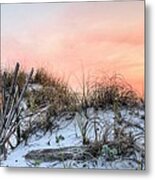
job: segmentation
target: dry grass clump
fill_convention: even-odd
[[[77,104],[77,100],[76,93],[71,90],[66,82],[62,81],[64,80],[56,76],[47,74],[45,70],[41,69],[38,69],[36,73],[33,80],[35,83],[39,83],[44,86],[42,88],[37,90],[37,89],[32,91],[29,93],[29,97],[27,98],[28,104],[31,110],[34,110],[38,108],[39,107],[49,107],[48,110],[49,111],[51,116],[57,116],[62,112],[66,112],[75,111],[76,109]]]
[[[112,107],[115,103],[117,100],[117,104],[118,102],[119,106],[134,107],[139,105],[140,101],[140,99],[138,95],[134,89],[124,80],[122,76],[114,75],[115,76],[107,77],[103,77],[100,79],[97,78],[89,83],[90,92],[91,92],[89,96],[88,101],[89,106],[93,107],[100,108]]]
[[[45,70],[46,69],[41,68],[39,69],[37,69],[36,73],[33,79],[33,83],[42,84],[40,85],[47,86],[53,83],[53,85],[56,81],[56,79],[54,79],[51,77],[49,75]],[[57,80],[58,82],[58,79]],[[55,81],[52,81],[53,80]]]
[[[135,136],[131,133],[126,131],[128,127],[129,128],[132,128],[128,125],[124,125],[126,126],[120,126],[116,128],[114,128],[114,138],[113,140],[109,140],[108,137],[109,134],[103,134],[103,139],[99,139],[98,141],[89,141],[89,144],[85,144],[86,147],[89,147],[89,155],[90,153],[91,157],[96,158],[100,156],[104,157],[107,161],[112,161],[121,157],[125,157],[127,158],[131,156],[132,154],[134,162],[135,161],[138,161],[140,162],[138,163],[143,163],[144,157],[145,157],[145,153],[143,147],[139,147],[136,143],[135,140]],[[140,157],[136,157],[138,156],[136,155],[139,154]],[[141,160],[139,161],[138,158],[139,158]],[[110,127],[106,127],[107,129]],[[110,130],[109,132],[111,133]]]
[[[32,95],[31,99],[36,106],[46,105],[50,105],[51,109],[53,106],[53,110],[58,111],[58,112],[62,110],[63,109],[65,111],[69,110],[71,108],[71,104],[76,102],[72,93],[67,87],[60,87],[58,83],[58,86],[53,86],[45,87],[38,91],[33,92]],[[31,102],[32,104],[32,101]]]
[[[30,117],[29,123],[27,127],[22,133],[23,140],[26,142],[29,137],[34,134],[40,131],[45,132],[45,134],[48,130],[52,131],[57,128],[58,124],[60,124],[58,118],[63,116],[61,115],[66,112],[66,114],[70,113],[71,112],[75,112],[77,108],[77,98],[74,92],[69,88],[67,83],[57,76],[47,74],[45,70],[41,69],[42,70],[38,70],[33,78],[32,85],[31,83],[30,88],[25,97],[25,101],[27,105],[29,113],[32,114]],[[40,86],[36,86],[36,84],[38,85]],[[42,86],[39,85],[41,84]]]

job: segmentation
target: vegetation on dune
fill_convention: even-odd
[[[132,88],[130,84],[128,84],[122,76],[118,75],[114,75],[110,77],[106,76],[96,77],[91,79],[89,78],[85,83],[83,79],[82,91],[78,93],[73,91],[65,81],[58,77],[52,74],[48,74],[45,69],[41,68],[36,70],[36,72],[29,83],[33,84],[37,84],[43,87],[38,89],[33,89],[26,93],[27,98],[29,107],[33,109],[44,105],[49,105],[53,106],[53,109],[61,109],[56,114],[60,113],[60,111],[75,111],[80,108],[85,109],[90,107],[106,109],[104,108],[112,108],[116,101],[119,106],[133,107],[137,106],[141,103],[144,104],[144,100],[138,96],[138,93]],[[22,70],[18,72],[17,84],[21,90],[27,78],[27,73]],[[4,71],[3,75],[3,79],[5,79],[5,88],[8,89],[11,87],[11,83],[13,78],[13,72]]]
[[[68,111],[72,110],[72,107],[74,103],[76,106],[76,99],[72,90],[68,88],[67,84],[65,82],[61,81],[55,77],[51,77],[50,81],[48,81],[48,85],[47,85],[39,90],[34,91],[30,92],[30,103],[34,102],[33,106],[37,106],[38,107],[43,105],[45,106],[49,105],[49,106],[53,107],[53,115],[57,115],[63,111]],[[55,110],[55,114],[54,112]]]
[[[112,108],[116,101],[120,107],[126,106],[127,107],[135,107],[143,103],[143,99],[139,97],[138,93],[133,89],[131,85],[126,82],[124,78],[120,75],[114,75],[110,77],[103,75],[105,76],[97,77],[93,78],[88,80],[83,87],[84,91],[86,91],[82,94],[82,98],[83,106],[89,107],[93,107],[97,109],[100,108],[104,109],[107,108]]]
[[[103,154],[107,160],[113,160],[119,156],[121,156],[134,153],[134,151],[141,151],[144,157],[144,150],[137,147],[135,143],[137,138],[131,133],[127,133],[127,128],[140,128],[142,131],[142,136],[144,133],[144,129],[137,125],[125,121],[125,119],[121,114],[121,109],[125,107],[131,110],[131,112],[143,105],[144,108],[144,102],[127,82],[119,75],[115,75],[110,77],[106,76],[98,77],[86,80],[83,78],[82,91],[78,93],[73,91],[65,81],[58,77],[47,73],[44,69],[38,69],[32,77],[32,72],[29,76],[25,71],[20,71],[17,64],[18,69],[13,72],[6,71],[2,73],[2,78],[3,82],[2,91],[1,122],[0,147],[4,146],[3,154],[7,145],[12,147],[11,143],[9,140],[13,133],[18,139],[18,144],[22,141],[28,142],[27,141],[30,136],[40,130],[44,130],[45,134],[48,130],[52,131],[57,128],[60,119],[67,114],[72,114],[71,120],[76,114],[78,118],[76,118],[78,127],[80,130],[84,149],[86,148],[82,155],[77,156],[81,158],[89,154],[89,157],[97,157]],[[105,111],[110,108],[114,114],[114,123],[111,125],[107,124],[103,124],[98,116],[90,118],[88,109],[93,108],[95,113],[100,110]],[[29,117],[28,124],[25,129],[22,129],[22,123],[20,123],[25,117]],[[23,100],[26,104],[26,109],[20,108],[21,100]],[[94,135],[94,139],[89,138],[90,131],[93,131]],[[109,140],[110,133],[113,132],[113,140]],[[3,101],[4,100],[11,103],[6,106]],[[10,120],[8,114],[14,113]],[[39,88],[34,88],[33,85],[39,85]],[[5,128],[11,128],[10,132]],[[4,131],[8,133],[6,138]],[[24,88],[24,94],[22,92]],[[18,101],[18,107],[16,104]],[[10,123],[4,123],[8,121]],[[89,152],[87,147],[89,147]]]
[[[51,84],[55,85],[55,82],[57,84],[60,80],[61,79],[54,77],[56,78],[52,78],[52,75],[50,75],[44,70],[46,69],[41,68],[39,69],[37,69],[33,79],[33,83],[37,83],[43,85],[44,87],[50,85]]]

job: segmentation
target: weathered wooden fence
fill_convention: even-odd
[[[11,85],[7,91],[6,84],[6,73],[1,71],[0,74],[0,156],[1,154],[4,158],[5,160],[7,153],[7,147],[8,143],[11,147],[10,137],[14,134],[16,134],[17,140],[17,146],[20,142],[20,115],[22,111],[22,110],[20,107],[20,105],[22,101],[27,88],[31,78],[33,74],[33,67],[31,70],[22,89],[20,90],[18,85],[17,82],[18,75],[20,66],[19,63],[17,63],[14,70],[12,80]]]

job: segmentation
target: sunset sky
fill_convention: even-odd
[[[77,79],[80,79],[83,71],[87,75],[101,72],[105,72],[110,75],[116,73],[122,74],[129,83],[143,96],[144,90],[144,1],[120,1],[116,2],[99,2],[65,3],[18,4],[3,4],[1,8],[1,58],[2,68],[12,68],[17,60],[26,71],[32,67],[38,68],[43,67],[49,72],[54,72],[67,79],[70,78],[69,84],[74,87],[78,84]]]

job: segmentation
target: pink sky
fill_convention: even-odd
[[[144,1],[129,1],[121,2],[117,2],[65,3],[23,4],[10,4],[2,5],[1,28],[1,60],[3,68],[12,68],[17,60],[27,70],[32,66],[36,68],[43,67],[50,72],[55,72],[66,77],[70,77],[70,85],[75,87],[78,83],[76,77],[80,79],[83,70],[87,74],[95,73],[103,71],[109,74],[118,73],[122,74],[129,83],[143,96],[144,90]]]

